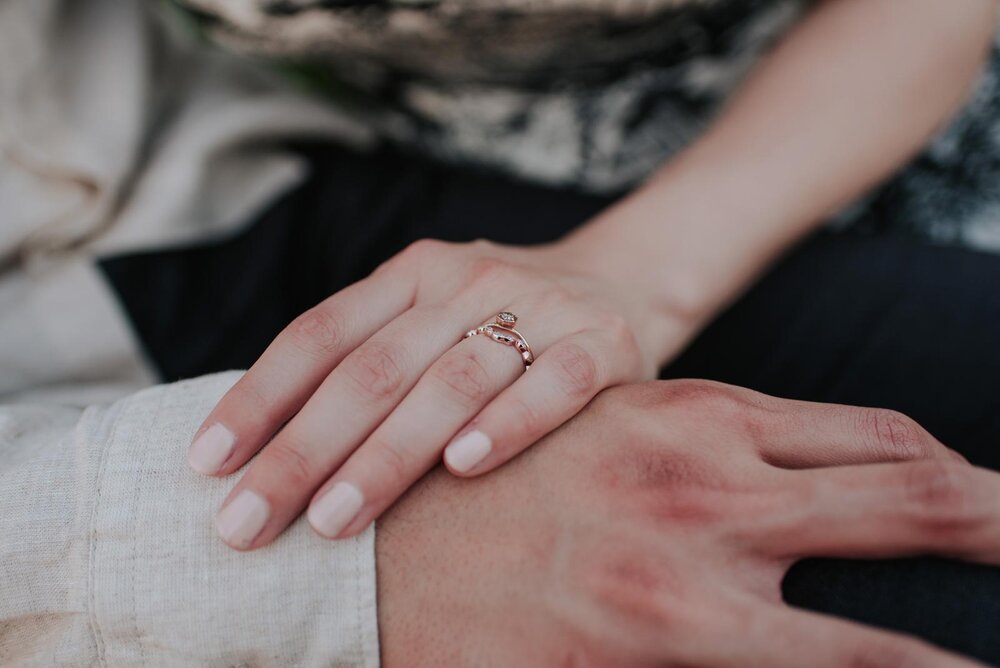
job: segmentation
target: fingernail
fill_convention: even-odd
[[[235,441],[235,435],[221,424],[216,423],[202,433],[191,445],[188,452],[188,462],[190,467],[198,473],[209,475],[217,473],[231,454]]]
[[[469,471],[481,462],[491,451],[491,439],[484,433],[480,431],[472,431],[463,435],[446,447],[444,454],[444,458],[448,466],[456,471],[464,473]]]
[[[269,503],[263,498],[251,490],[244,490],[217,514],[215,522],[218,532],[228,544],[234,547],[243,549],[248,547],[262,530],[270,514]]]
[[[338,482],[325,494],[310,506],[307,515],[309,523],[319,533],[328,538],[336,538],[357,515],[364,503],[363,495],[358,488],[348,482]]]

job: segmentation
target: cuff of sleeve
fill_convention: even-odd
[[[351,540],[329,542],[317,536],[300,520],[270,546],[244,554],[225,547],[214,531],[213,516],[237,478],[218,479],[200,476],[186,467],[185,452],[197,425],[240,374],[228,373],[145,390],[118,404],[114,419],[81,431],[80,454],[89,458],[97,476],[88,520],[89,600],[91,627],[102,665],[216,665],[379,666],[374,528]]]

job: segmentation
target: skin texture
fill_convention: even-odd
[[[564,249],[598,274],[627,285],[654,286],[661,299],[697,322],[711,316],[740,293],[783,250],[904,165],[960,109],[985,61],[997,26],[997,0],[826,0],[797,25],[747,80],[712,126],[691,146],[667,164],[643,186],[563,241]]]
[[[780,598],[780,580],[796,559],[821,555],[879,558],[928,552],[1000,565],[1000,475],[969,466],[905,417],[892,412],[783,401],[738,388],[700,381],[649,382],[605,391],[578,416],[494,475],[463,481],[438,470],[413,489],[378,523],[377,548],[380,628],[383,666],[703,666],[834,667],[963,666],[976,665],[910,638],[787,607]]]
[[[326,537],[346,537],[362,531],[407,488],[440,461],[443,446],[460,433],[476,430],[489,434],[492,450],[472,474],[496,467],[567,420],[605,387],[654,377],[666,345],[676,352],[684,334],[633,296],[557,262],[548,251],[505,247],[491,243],[453,244],[426,241],[415,244],[366,279],[329,299],[291,325],[223,400],[210,419],[240,425],[232,454],[222,471],[240,466],[273,431],[275,417],[298,411],[256,459],[229,498],[250,490],[266,500],[271,512],[261,529],[227,535],[224,519],[219,530],[233,547],[252,548],[268,543],[306,507],[344,482],[356,490],[346,497],[355,516],[334,533],[318,525],[310,509],[309,522]],[[531,344],[540,351],[527,373],[518,352],[483,335],[460,340],[462,333],[502,310],[515,311],[531,330]],[[400,314],[384,305],[395,298],[410,305]],[[251,414],[242,413],[246,405],[257,407]]]
[[[750,79],[712,128],[641,188],[562,241],[539,249],[511,248],[483,242],[455,245],[426,241],[416,243],[366,279],[337,293],[292,323],[207,418],[192,447],[190,462],[202,474],[229,475],[262,450],[230,495],[216,520],[225,541],[240,550],[266,545],[308,507],[310,524],[328,538],[347,537],[360,532],[445,454],[453,474],[477,475],[494,469],[573,416],[602,388],[648,379],[785,248],[904,163],[959,106],[980,67],[995,26],[996,0],[829,0],[801,22]],[[516,353],[482,337],[458,343],[459,335],[505,309],[515,312],[538,360],[525,376]],[[477,457],[458,456],[458,437],[473,433]]]

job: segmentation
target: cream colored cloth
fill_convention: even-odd
[[[228,373],[142,391],[107,407],[79,409],[14,404],[0,408],[0,666],[378,666],[378,650],[373,529],[353,540],[332,542],[319,538],[301,520],[267,549],[243,554],[226,547],[215,533],[211,517],[234,482],[198,476],[185,465],[185,451],[194,429],[239,374]]]
[[[304,176],[306,165],[283,145],[295,137],[320,136],[364,146],[372,135],[341,111],[293,90],[265,67],[207,48],[186,36],[157,11],[166,4],[149,0],[0,0],[0,401],[46,398],[79,405],[112,397],[156,382],[126,319],[94,262],[108,255],[174,246],[233,233]]]
[[[238,375],[232,373],[143,391],[109,406],[83,409],[85,403],[115,399],[156,380],[120,308],[95,263],[105,255],[183,244],[233,232],[303,176],[305,166],[280,143],[295,136],[318,135],[364,144],[368,135],[343,114],[291,91],[251,64],[205,49],[168,31],[151,10],[163,5],[147,0],[0,0],[0,666],[378,666],[373,529],[353,541],[333,543],[320,539],[300,522],[268,549],[242,555],[222,545],[211,520],[233,481],[198,477],[186,465],[184,453],[196,426]]]

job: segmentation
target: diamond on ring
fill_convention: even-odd
[[[517,316],[510,312],[506,311],[497,314],[495,321],[496,325],[506,328],[513,328],[517,322]]]

